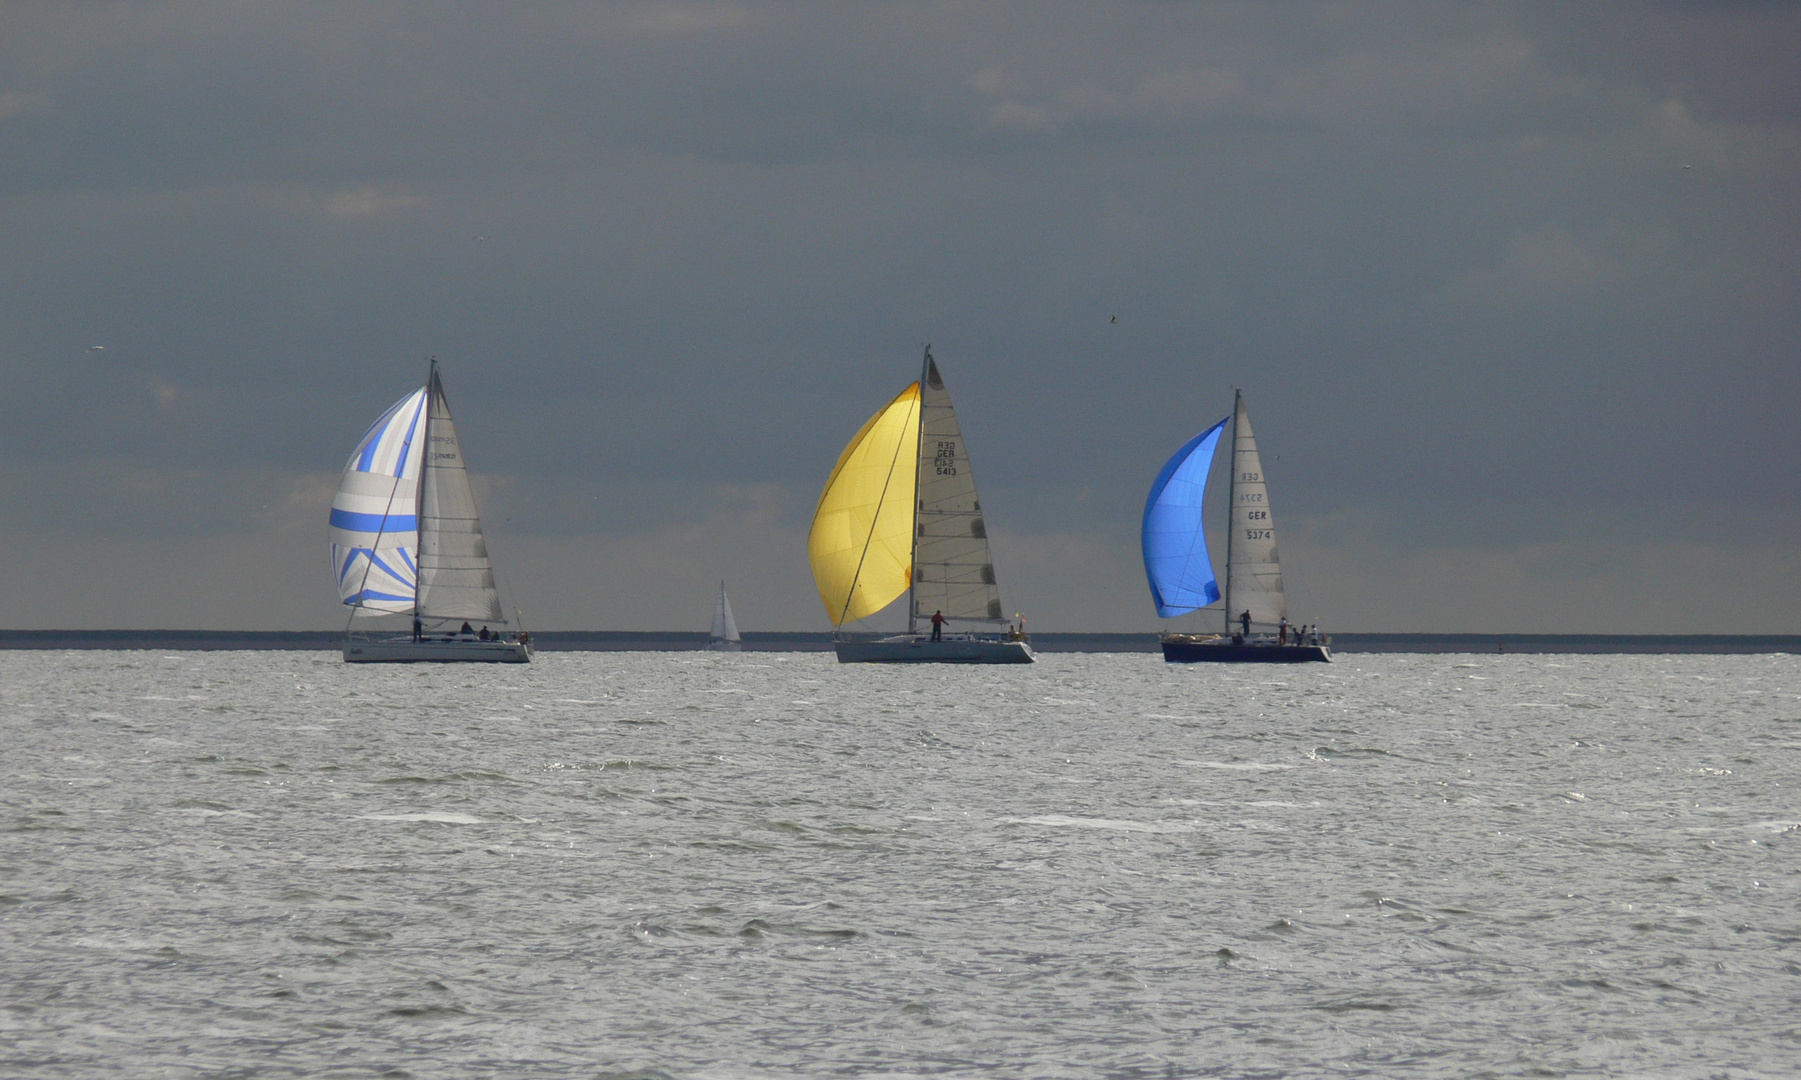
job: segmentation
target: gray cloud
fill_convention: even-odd
[[[1792,72],[1801,16],[1788,5],[1130,5],[466,5],[10,5],[0,16],[0,401],[10,497],[0,533],[46,547],[46,590],[0,598],[8,625],[107,619],[84,565],[55,551],[251,544],[291,560],[324,545],[322,519],[261,517],[261,490],[318,493],[367,422],[441,357],[470,455],[488,477],[497,551],[517,550],[511,585],[561,626],[686,625],[736,551],[746,626],[821,626],[798,537],[841,441],[912,375],[921,344],[934,340],[970,435],[1009,606],[1029,605],[1046,627],[1150,627],[1132,546],[1145,486],[1164,456],[1245,388],[1265,440],[1297,598],[1343,629],[1382,624],[1556,630],[1575,620],[1550,577],[1486,592],[1463,579],[1498,561],[1423,583],[1408,567],[1456,565],[1425,552],[1483,551],[1526,568],[1531,551],[1688,553],[1614,561],[1601,629],[1793,629],[1793,616],[1754,596],[1672,607],[1656,601],[1687,558],[1699,591],[1710,559],[1781,581],[1795,531],[1801,365],[1795,363],[1801,96]],[[305,570],[274,594],[257,574],[195,573],[191,608],[139,587],[117,619],[329,626],[337,616],[323,571]],[[1521,624],[1513,597],[1537,587],[1545,626]],[[1409,598],[1374,601],[1347,573]]]

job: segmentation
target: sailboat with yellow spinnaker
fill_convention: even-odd
[[[972,470],[950,398],[928,347],[919,382],[911,384],[867,421],[846,446],[825,483],[809,535],[809,556],[821,600],[836,628],[876,614],[904,594],[908,596],[908,626],[906,634],[871,637],[840,631],[833,638],[840,662],[1028,663],[1035,657],[1021,628],[1008,623],[1003,614]]]

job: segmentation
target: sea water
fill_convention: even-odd
[[[1164,664],[1154,655],[1048,655],[1029,668],[839,666],[824,654],[541,654],[531,666],[347,666],[328,652],[94,652],[0,653],[0,1074],[9,1077],[1164,1077],[1791,1076],[1801,1071],[1801,665],[1796,656],[1356,656],[1290,669]]]

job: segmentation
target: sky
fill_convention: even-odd
[[[822,484],[845,441],[916,374],[929,341],[956,402],[982,495],[1004,605],[1039,631],[1155,631],[1137,543],[1145,493],[1166,456],[1245,396],[1264,457],[1292,618],[1342,631],[1801,633],[1801,4],[1748,2],[1512,3],[22,3],[0,5],[0,537],[12,559],[0,595],[0,628],[326,629],[344,625],[327,559],[326,514],[347,454],[370,423],[440,361],[507,602],[535,629],[705,629],[722,578],[744,630],[828,630],[806,563],[805,534]]]

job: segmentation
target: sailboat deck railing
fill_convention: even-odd
[[[835,630],[832,636],[834,642],[875,642],[891,640],[929,640],[931,636],[929,628],[910,631],[855,631]],[[1031,635],[1016,630],[981,631],[977,630],[956,630],[945,628],[940,640],[951,641],[1013,642],[1031,642]]]
[[[356,643],[402,642],[442,642],[529,641],[529,635],[523,631],[513,632],[491,630],[488,639],[481,638],[479,632],[463,633],[459,631],[435,630],[425,630],[416,638],[409,629],[382,629],[356,630],[346,631],[345,642]]]

